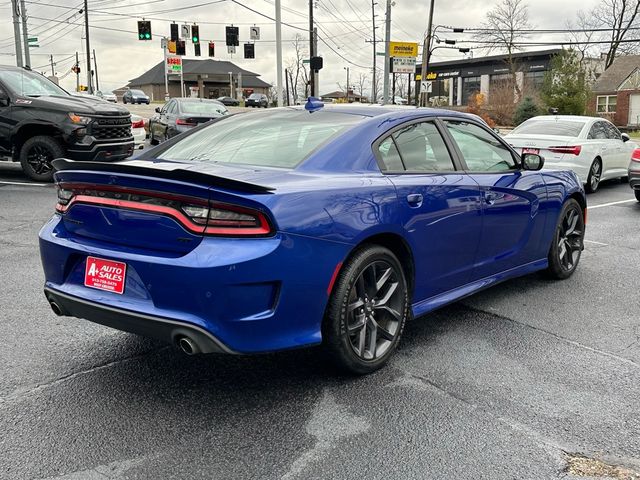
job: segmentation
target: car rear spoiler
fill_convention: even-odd
[[[139,175],[198,183],[207,185],[253,193],[265,194],[274,191],[274,187],[266,186],[202,172],[190,170],[188,164],[176,162],[161,162],[128,160],[123,163],[94,162],[88,161],[75,161],[63,158],[59,158],[51,161],[55,171],[93,171]]]

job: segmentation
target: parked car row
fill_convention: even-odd
[[[149,120],[149,136],[151,145],[156,145],[190,129],[200,124],[225,115],[229,113],[225,105],[216,100],[212,100],[193,98],[176,98],[169,100],[163,107],[156,107],[156,115]]]

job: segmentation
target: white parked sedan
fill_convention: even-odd
[[[131,126],[132,134],[134,138],[134,144],[136,149],[140,149],[144,148],[144,143],[146,139],[147,134],[144,125],[144,119],[138,115],[132,114],[131,117]]]
[[[504,138],[520,153],[532,153],[541,154],[545,160],[545,169],[572,169],[578,176],[588,192],[595,192],[602,180],[625,177],[631,156],[637,145],[629,140],[627,135],[622,133],[610,122],[601,117],[547,115],[532,118],[524,122]]]

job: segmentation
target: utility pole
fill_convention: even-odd
[[[348,105],[349,101],[349,67],[344,67],[344,68],[346,71],[346,81],[345,96],[346,102]]]
[[[28,38],[27,17],[27,13],[24,0],[20,0],[20,13],[22,20],[22,29],[24,48],[24,55],[25,65],[29,67],[31,66],[30,55]]]
[[[283,68],[282,61],[282,49],[281,18],[281,0],[275,0],[275,5],[276,13],[275,11],[276,27],[276,59],[277,79],[276,83],[277,93],[277,106],[282,108],[283,104],[282,79]]]
[[[387,104],[389,101],[389,84],[390,62],[390,48],[391,26],[391,0],[387,0],[386,7],[385,32],[385,57],[383,87],[383,104]]]
[[[54,64],[53,56],[51,53],[50,57],[51,73],[52,77],[56,76],[55,75]]]
[[[319,70],[311,70],[311,75],[313,78],[314,91],[313,96],[319,97]],[[317,27],[314,27],[313,32],[313,43],[314,47],[313,49],[316,56],[318,55],[318,36]]]
[[[286,96],[286,102],[287,106],[290,106],[289,87],[289,79],[287,71],[287,69],[285,69],[284,74],[285,72],[285,76]]]
[[[429,20],[428,22],[427,35],[424,41],[422,57],[421,80],[420,85],[427,81],[431,43],[434,8],[435,0],[431,0],[430,5]],[[423,92],[421,87],[420,90],[420,106],[427,106],[427,91]]]
[[[18,9],[17,0],[11,0],[13,21],[14,31],[14,36],[16,55],[17,67],[23,67],[23,63],[22,50],[20,36],[20,28],[18,14]]]
[[[314,29],[313,10],[313,0],[309,0],[309,29],[310,51],[309,59],[313,58],[315,55]],[[310,75],[310,96],[315,96],[315,76],[313,70],[311,70]]]
[[[97,64],[96,54],[94,48],[93,53],[94,66],[96,85],[96,91],[99,91],[98,73]]]
[[[76,64],[75,62],[76,70],[76,92],[80,91],[79,90],[80,81],[79,70],[79,59],[78,52],[76,52]]]
[[[88,5],[88,0],[84,0],[85,27],[86,56],[87,77],[87,81],[88,93],[92,94],[94,93],[92,84],[91,65],[91,54],[89,34],[89,28]]]
[[[372,42],[373,50],[373,68],[371,88],[371,103],[375,103],[377,99],[376,78],[377,49],[376,40],[375,10],[375,2],[376,1],[372,0],[371,4],[372,8],[372,22],[373,44]]]

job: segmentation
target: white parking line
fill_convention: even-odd
[[[634,199],[630,199],[628,200],[627,200],[612,202],[590,206],[589,205],[588,210],[604,207],[621,204],[634,202],[638,201]]]
[[[585,243],[590,243],[603,246],[607,246],[610,245],[605,243],[589,240],[584,240]]]
[[[13,185],[20,185],[29,186],[44,187],[50,185],[50,184],[35,183],[19,182],[4,181],[0,181],[0,184]]]

